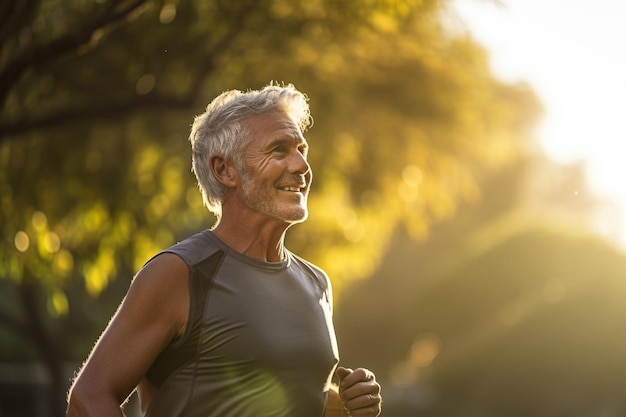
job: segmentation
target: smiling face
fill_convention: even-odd
[[[298,126],[289,116],[282,112],[272,112],[250,117],[245,120],[251,134],[250,139],[243,151],[244,170],[241,174],[241,199],[248,208],[257,213],[288,223],[295,223],[304,221],[308,217],[307,201],[312,175],[307,159],[308,145]]]

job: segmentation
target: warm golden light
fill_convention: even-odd
[[[507,82],[527,81],[545,104],[546,115],[537,132],[543,149],[555,161],[563,163],[582,161],[586,164],[588,180],[595,193],[605,200],[605,205],[596,210],[594,224],[595,230],[626,249],[626,168],[622,152],[617,151],[626,137],[626,126],[623,122],[623,103],[626,96],[626,63],[621,52],[626,32],[622,19],[626,12],[626,2],[602,0],[591,3],[582,1],[562,2],[553,1],[539,2],[520,0],[504,0],[500,2],[480,2],[472,0],[454,0],[451,5],[474,38],[489,50],[492,68],[496,75]],[[570,190],[573,196],[577,190]]]
[[[410,355],[410,359],[411,363],[418,367],[423,367],[431,364],[439,354],[441,347],[441,340],[436,334],[423,334],[416,338],[411,346]]]

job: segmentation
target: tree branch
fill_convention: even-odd
[[[186,95],[178,96],[157,96],[153,95],[139,96],[133,99],[121,102],[97,102],[63,109],[35,118],[27,118],[4,124],[0,124],[0,144],[8,139],[8,135],[19,135],[32,130],[57,127],[69,123],[75,123],[78,119],[82,122],[99,119],[103,120],[120,118],[145,109],[182,109],[190,107],[195,101],[199,93],[199,88],[192,88]]]
[[[47,43],[40,45],[33,45],[23,50],[6,65],[0,72],[0,103],[4,103],[9,91],[26,69],[42,65],[70,51],[74,50],[80,46],[88,43],[95,31],[115,22],[127,16],[133,11],[147,1],[145,0],[135,0],[126,6],[117,10],[114,7],[108,8],[106,12],[74,30],[67,33]]]
[[[133,96],[126,99],[109,102],[101,100],[85,103],[75,103],[69,107],[52,110],[48,113],[36,116],[25,114],[15,120],[0,122],[0,143],[8,140],[10,136],[15,137],[33,130],[58,127],[68,124],[86,121],[101,120],[114,120],[145,109],[182,109],[187,108],[194,104],[201,91],[201,86],[206,78],[215,68],[215,56],[224,53],[244,30],[245,24],[231,25],[228,31],[215,43],[210,53],[204,55],[200,64],[196,66],[189,90],[179,95],[159,95],[155,92],[144,96]],[[29,61],[32,66],[36,66],[53,59],[70,49],[70,45],[76,47],[88,41],[95,28],[103,25],[103,18],[92,21],[85,29],[75,31],[51,43],[46,47],[51,50],[35,52],[31,53],[34,57]],[[250,13],[254,11],[256,4],[253,0],[239,4],[236,10],[231,12],[231,20],[237,22],[243,22]],[[121,16],[140,6],[145,0],[136,0],[122,11],[117,12],[116,16]],[[8,77],[6,68],[0,75],[0,84],[3,77]],[[108,15],[110,24],[112,17]]]
[[[232,43],[243,30],[243,25],[233,25],[230,31],[223,36],[215,45],[210,53],[206,54],[195,75],[188,91],[181,95],[171,96],[151,94],[144,96],[136,96],[127,100],[112,102],[104,102],[97,100],[93,103],[84,103],[55,111],[36,117],[24,117],[11,122],[0,123],[0,143],[7,141],[9,136],[16,136],[32,130],[57,127],[78,121],[109,120],[124,117],[132,113],[147,109],[182,109],[190,107],[196,100],[201,91],[200,87],[206,76],[214,70],[214,62],[215,56],[226,51]],[[252,8],[249,3],[238,9],[234,17],[234,21],[242,21]]]
[[[61,347],[52,336],[43,319],[43,314],[40,308],[39,286],[36,284],[38,280],[31,276],[27,276],[24,282],[18,288],[23,310],[27,318],[28,326],[28,330],[33,347],[37,350],[47,369],[50,375],[51,381],[51,385],[48,389],[49,409],[53,417],[59,417],[63,416],[64,403],[62,394],[64,389],[63,386],[62,363],[63,356]]]

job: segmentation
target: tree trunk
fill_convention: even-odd
[[[19,287],[20,296],[26,319],[27,326],[26,330],[30,341],[38,352],[42,361],[48,372],[50,379],[50,385],[47,389],[48,405],[51,417],[65,417],[65,398],[66,382],[64,379],[63,366],[63,357],[59,347],[46,328],[42,315],[44,313],[41,308],[41,298],[37,286],[28,282],[31,280],[26,280]]]

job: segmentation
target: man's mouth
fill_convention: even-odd
[[[282,186],[284,187],[279,187],[280,190],[291,192],[303,192],[306,190],[306,186]]]

